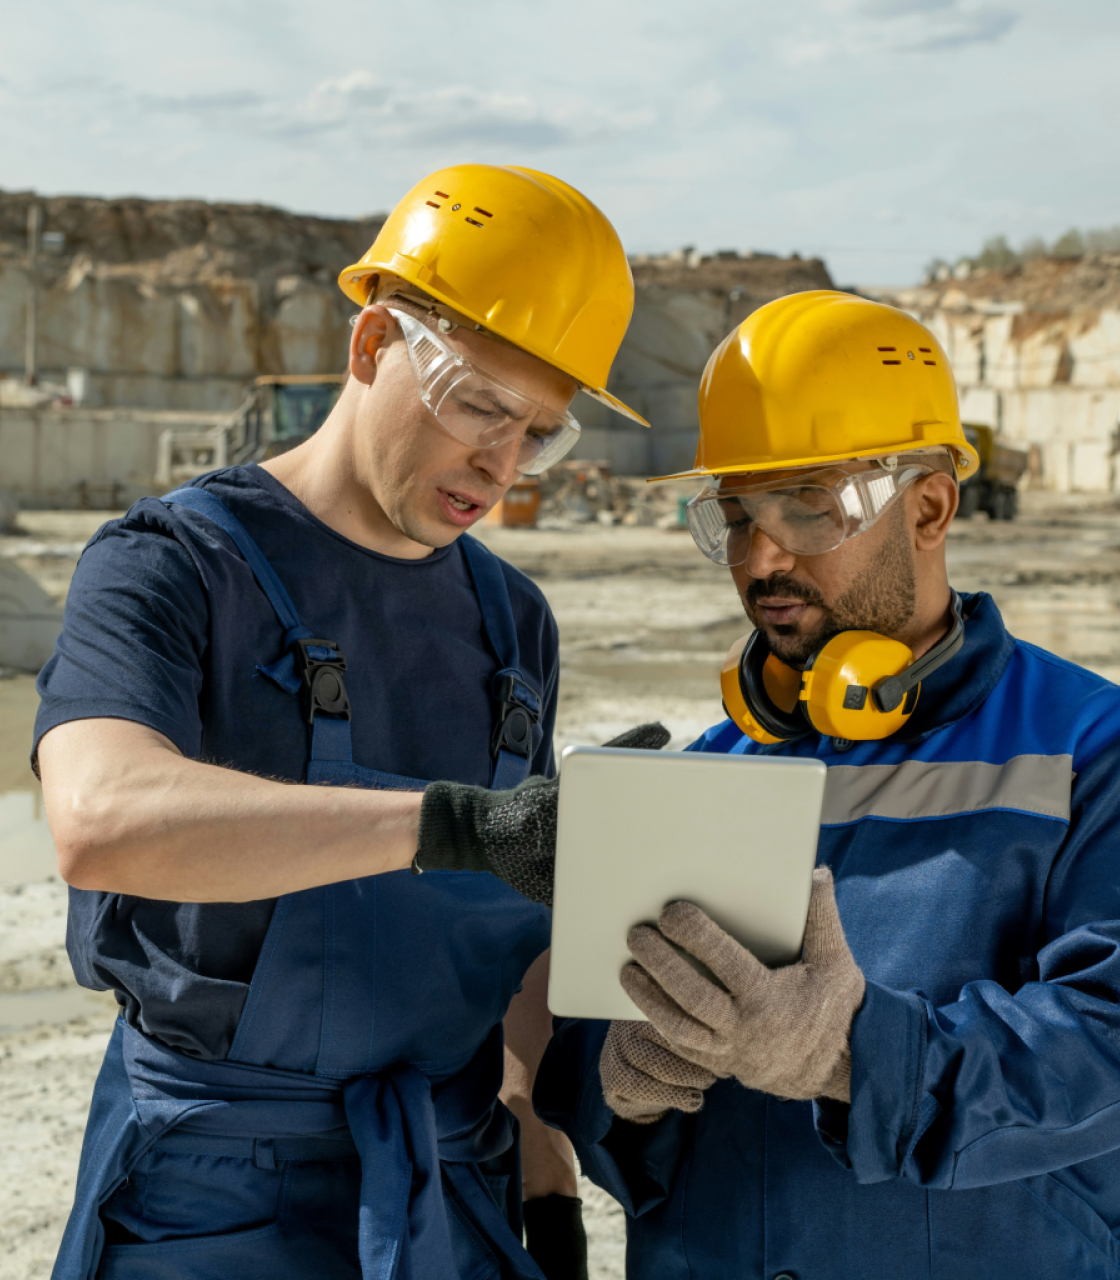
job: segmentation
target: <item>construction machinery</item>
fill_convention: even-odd
[[[978,511],[985,511],[992,520],[1013,520],[1018,510],[1018,484],[1028,467],[1028,451],[1013,447],[1002,442],[992,427],[984,424],[963,423],[965,435],[980,457],[979,473],[961,484],[958,516],[968,518]]]
[[[309,438],[322,424],[338,399],[346,374],[317,374],[313,375],[273,375],[258,377],[249,401],[241,409],[247,418],[245,435],[257,443],[260,458],[270,458],[287,451]]]
[[[209,428],[187,431],[168,429],[159,439],[156,479],[161,486],[175,485],[221,467],[272,458],[307,440],[322,425],[337,400],[347,375],[329,373],[305,375],[266,375],[257,378],[244,401],[228,418]]]

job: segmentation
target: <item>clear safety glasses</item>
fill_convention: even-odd
[[[687,506],[688,524],[696,545],[714,563],[732,567],[746,562],[756,527],[789,554],[810,556],[833,551],[846,540],[870,528],[913,481],[933,471],[933,467],[901,457],[893,467],[881,466],[852,474],[836,467],[803,473],[792,482],[790,476],[772,482],[740,487],[723,487],[722,481],[701,491]]]
[[[392,306],[388,307],[401,327],[422,402],[452,438],[477,448],[493,448],[516,438],[521,438],[515,469],[522,474],[536,475],[548,469],[569,451],[580,435],[580,426],[570,413],[560,414],[533,400],[489,373],[484,373],[418,319]]]

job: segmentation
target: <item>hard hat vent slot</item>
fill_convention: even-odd
[[[438,209],[442,207],[432,200],[429,200],[425,203],[429,206]]]
[[[480,207],[475,206],[473,211],[482,215],[485,217],[490,218],[494,216],[492,213],[485,210]]]
[[[933,360],[925,360],[923,363],[928,366],[932,366],[936,367],[937,362]]]
[[[439,197],[443,199],[448,199],[450,198],[448,194],[437,190],[434,194]]]
[[[880,352],[895,352],[898,348],[891,346],[881,346],[876,349]]]
[[[885,365],[901,365],[901,360],[897,359],[889,359],[881,361]]]
[[[468,223],[476,227],[481,228],[485,225],[484,224],[469,216],[466,216],[465,219]]]

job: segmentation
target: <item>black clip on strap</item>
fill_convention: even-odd
[[[532,752],[532,727],[540,720],[539,701],[528,686],[511,675],[504,675],[499,681],[496,694],[500,707],[500,716],[494,731],[492,745],[492,754],[495,759],[504,750],[528,759]]]
[[[307,722],[313,725],[315,715],[320,712],[351,719],[351,708],[343,677],[346,667],[344,656],[336,643],[325,639],[308,638],[296,640],[295,659],[302,681],[302,703]],[[309,651],[314,648],[331,651],[329,657],[315,656]]]

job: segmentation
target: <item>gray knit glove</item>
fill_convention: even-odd
[[[835,902],[832,875],[826,867],[815,870],[801,961],[771,970],[715,924],[701,909],[687,902],[673,902],[661,913],[657,929],[637,925],[628,935],[628,946],[639,963],[622,969],[622,986],[676,1053],[720,1077],[735,1076],[743,1085],[788,1099],[830,1098],[847,1103],[850,1099],[850,1033],[853,1020],[863,1001],[866,982],[847,944]],[[675,943],[707,966],[718,982],[700,974],[668,944]]]
[[[529,899],[551,907],[556,843],[559,778],[532,777],[512,790],[493,791],[486,788],[448,782],[436,782],[426,787],[421,808],[418,846],[414,871],[461,870],[492,872]],[[652,723],[639,726],[605,744],[610,748],[660,750],[672,736],[662,724]]]
[[[676,1054],[667,1040],[649,1023],[630,1021],[612,1021],[600,1057],[600,1077],[605,1101],[612,1111],[621,1118],[639,1124],[653,1124],[672,1109],[691,1113],[699,1110],[703,1101],[703,1092],[715,1082],[715,1074]]]

